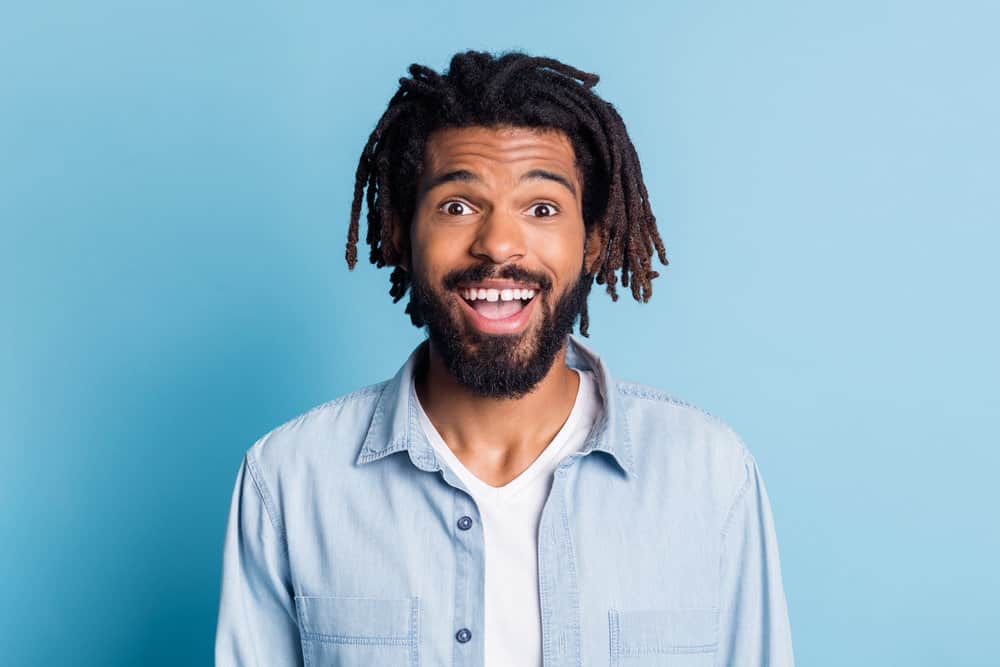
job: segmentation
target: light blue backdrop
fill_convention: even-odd
[[[388,277],[367,265],[350,274],[342,261],[353,171],[365,138],[411,61],[442,68],[455,50],[524,48],[603,75],[597,90],[618,106],[635,140],[671,261],[647,306],[592,295],[592,341],[621,376],[660,386],[725,418],[756,453],[773,501],[798,662],[802,667],[996,665],[1000,560],[997,314],[1000,147],[996,2],[788,2],[556,3],[350,3],[63,2],[6,7],[0,20],[0,241],[2,452],[0,463],[0,652],[6,665],[193,665],[211,662],[226,511],[241,454],[261,434],[323,400],[391,375],[421,336],[387,297]]]

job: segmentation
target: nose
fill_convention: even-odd
[[[469,252],[478,259],[496,264],[501,264],[522,259],[526,252],[524,235],[520,221],[512,216],[494,210],[482,218]]]

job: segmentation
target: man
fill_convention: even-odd
[[[364,191],[371,262],[392,268],[390,294],[398,301],[409,291],[408,315],[429,333],[394,378],[328,402],[268,433],[249,449],[239,472],[227,531],[216,656],[219,665],[685,665],[792,665],[791,639],[771,512],[756,463],[739,439],[724,423],[653,388],[615,380],[597,354],[570,335],[578,316],[587,334],[586,298],[595,279],[615,298],[618,279],[640,301],[651,296],[652,254],[667,263],[634,150],[619,114],[591,90],[599,77],[546,58],[471,52],[455,55],[445,75],[414,64],[364,147],[357,173],[346,260],[353,269]]]

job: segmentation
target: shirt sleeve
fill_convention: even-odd
[[[757,464],[750,454],[745,453],[746,476],[724,524],[722,535],[721,582],[719,642],[716,667],[793,667],[794,661],[788,612],[782,583],[777,540],[769,501]]]
[[[254,459],[249,452],[240,466],[230,508],[224,546],[221,594],[215,645],[215,664],[220,667],[264,667],[274,665],[302,665],[302,657],[285,540],[282,527],[269,510],[273,506]]]

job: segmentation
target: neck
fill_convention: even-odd
[[[470,469],[477,468],[486,474],[480,477],[503,478],[526,467],[552,439],[565,422],[575,401],[579,384],[579,375],[565,364],[566,343],[558,352],[549,371],[528,394],[516,399],[485,397],[472,393],[457,381],[447,370],[433,343],[429,343],[426,369],[416,377],[416,389],[422,406],[433,424],[446,443]]]

